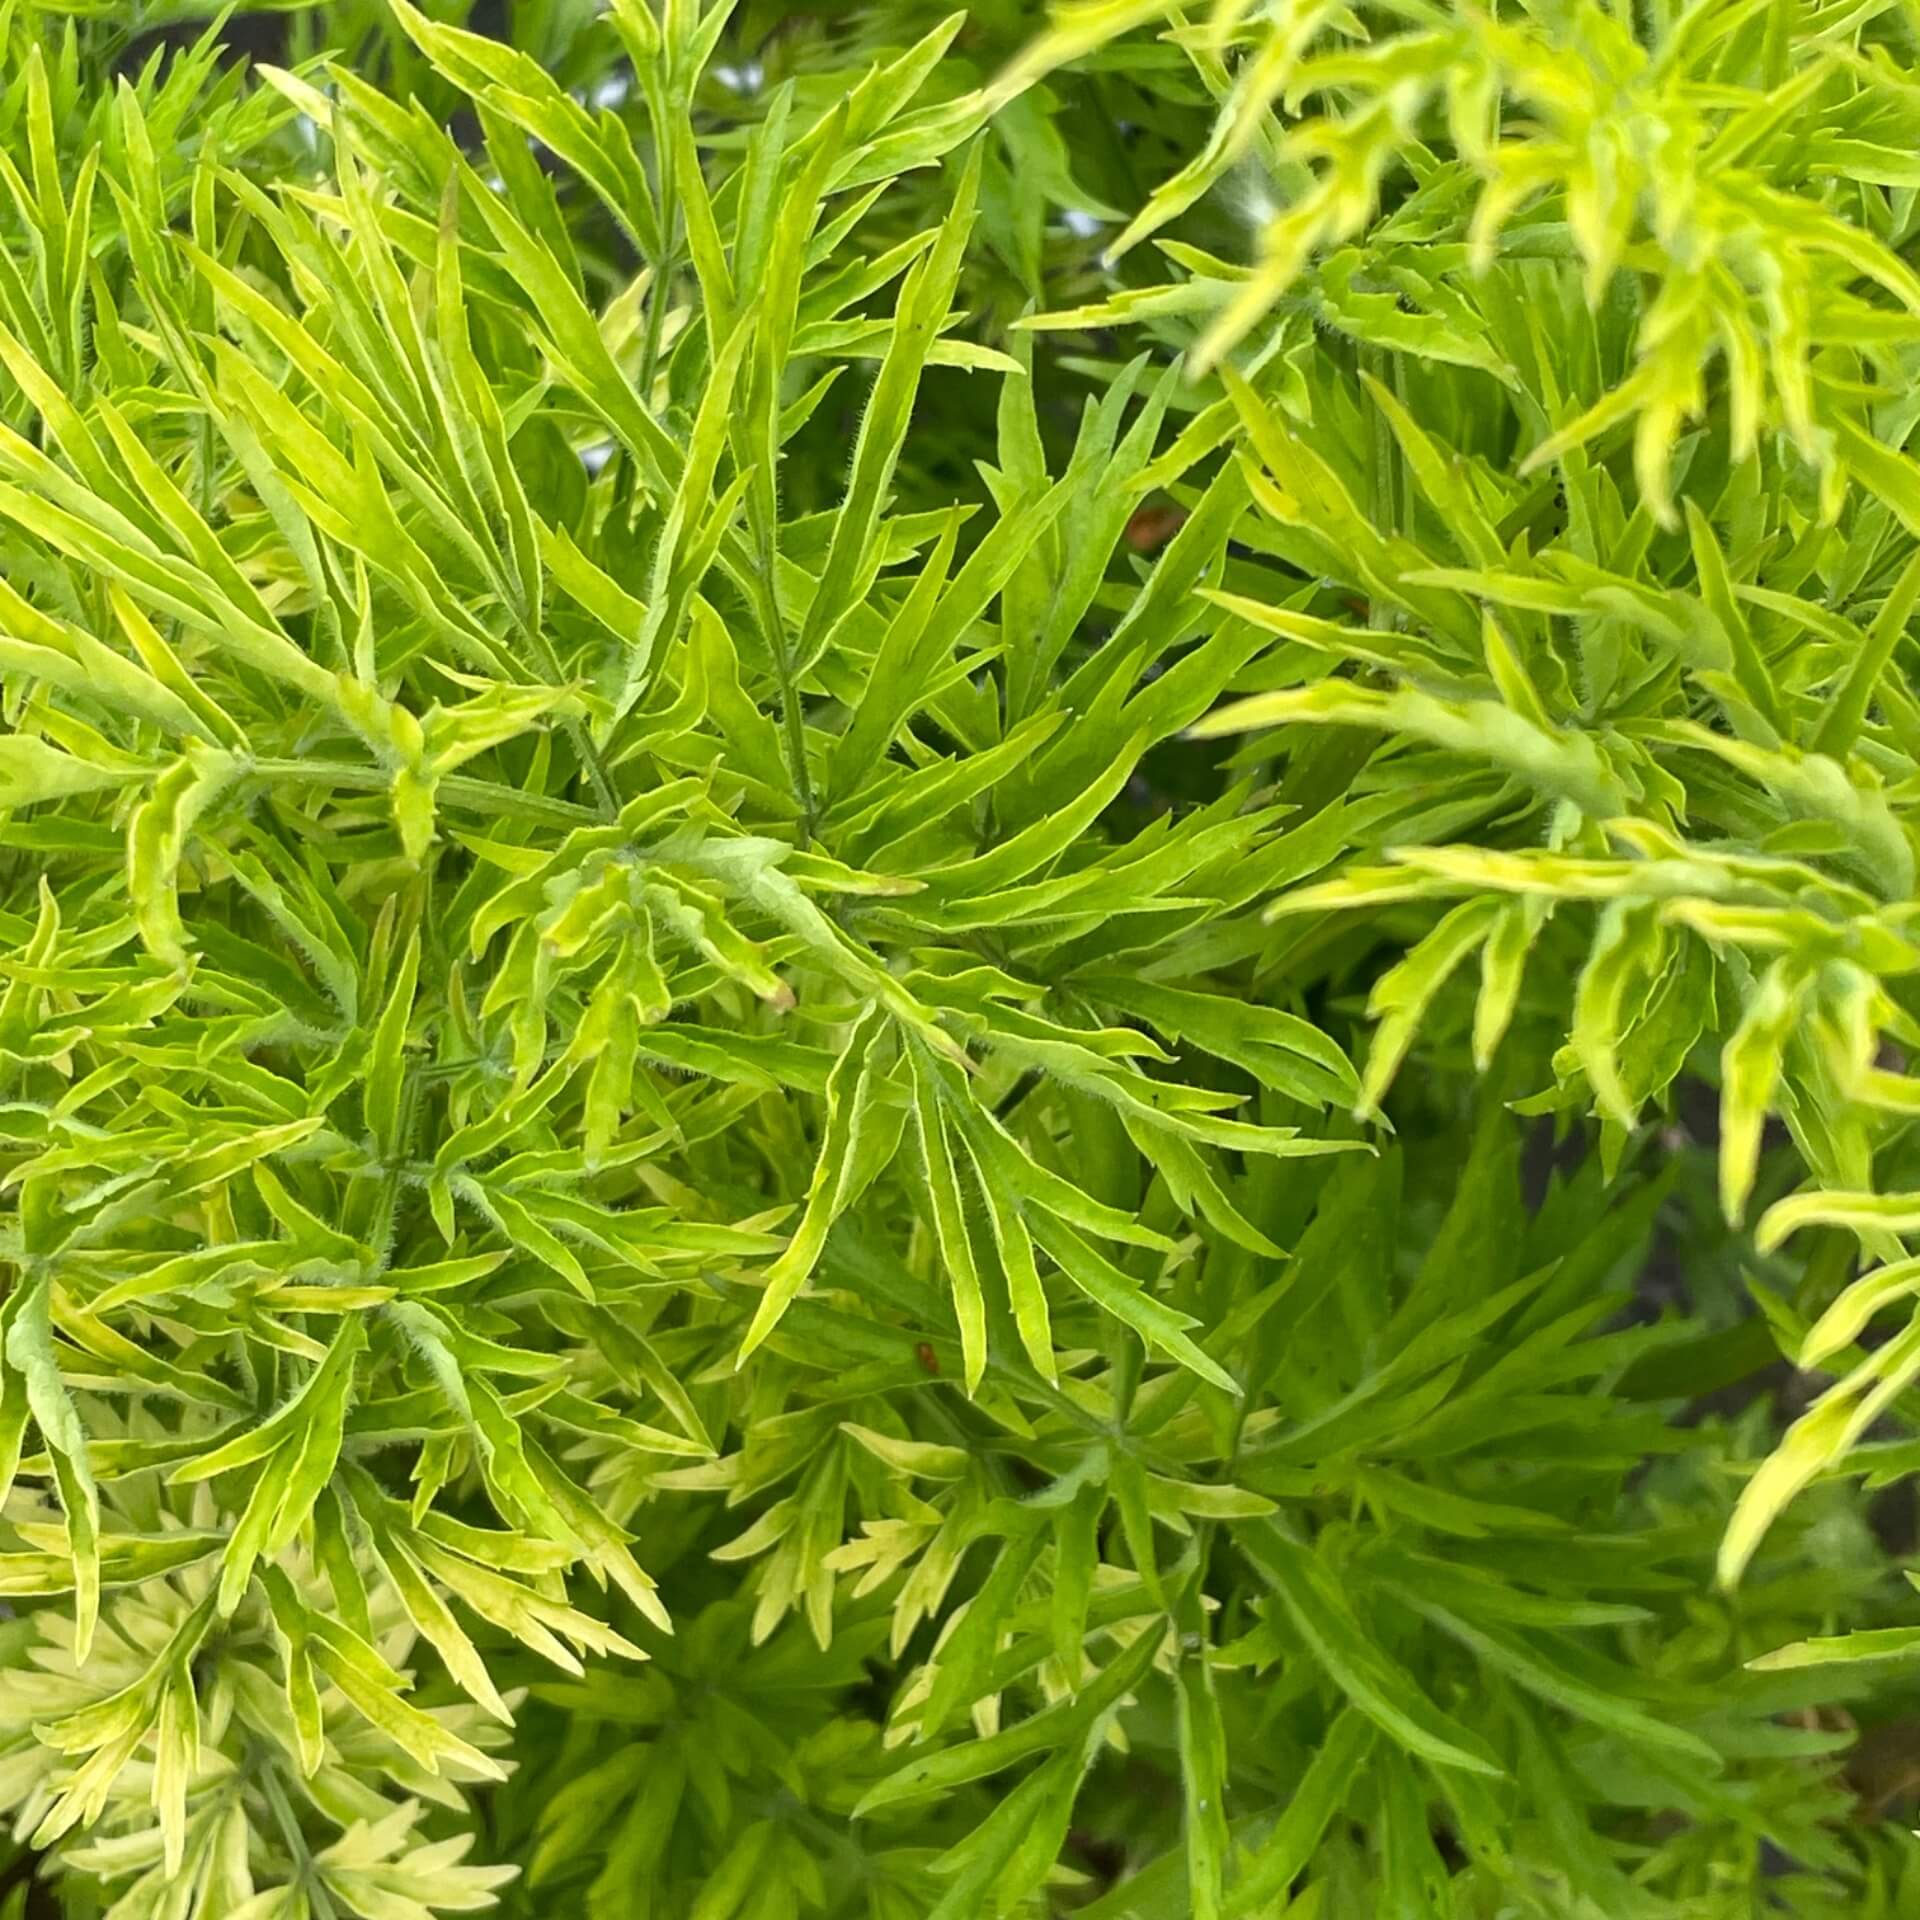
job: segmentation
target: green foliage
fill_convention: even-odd
[[[971,8],[542,0],[498,17],[354,0],[202,23],[91,0],[0,2],[0,1597],[0,1779],[17,1891],[74,1920],[414,1920],[493,1907],[518,1920],[939,1920],[1077,1914],[1092,1920],[1724,1920],[1920,1912],[1920,1856],[1862,1755],[1912,1749],[1920,1625],[1887,1503],[1920,1461],[1916,866],[1920,363],[1920,18],[1893,6],[1468,7],[1000,0]]]

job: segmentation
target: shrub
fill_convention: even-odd
[[[498,15],[359,0],[183,27],[175,11],[24,0],[0,10],[0,628],[1,1258],[0,1792],[19,1845],[8,1912],[140,1920],[414,1920],[475,1909],[599,1920],[1605,1916],[1914,1914],[1920,1866],[1904,1832],[1920,1611],[1895,1578],[1920,1350],[1913,924],[1920,512],[1914,16],[1873,5],[1174,7],[1161,0],[929,9],[539,0]]]

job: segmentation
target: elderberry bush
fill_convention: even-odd
[[[211,15],[194,1],[0,0],[0,1791],[4,1920],[1048,1920],[1909,1920],[1920,1911],[1920,1598],[1910,1584],[1920,1401],[1920,988],[1920,654],[1920,12],[1884,1],[1068,0],[819,0],[330,0]]]

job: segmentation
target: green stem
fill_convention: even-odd
[[[652,264],[652,281],[648,289],[648,315],[639,382],[642,404],[649,404],[663,335],[665,313],[680,242],[680,217],[674,149],[660,122],[656,120],[654,142],[658,189],[661,248],[659,257]]]
[[[802,810],[802,837],[808,842],[813,837],[817,808],[806,757],[803,719],[800,708],[798,690],[790,662],[781,656],[781,701],[783,734],[794,777],[797,797]]]
[[[291,1860],[296,1884],[306,1892],[313,1920],[338,1920],[337,1911],[324,1884],[293,1809],[281,1784],[279,1763],[261,1747],[253,1746],[257,1776]]]
[[[562,723],[568,738],[575,748],[594,793],[600,814],[608,822],[618,817],[619,803],[600,752],[593,742],[586,723],[573,718]]]
[[[764,489],[757,477],[749,489],[749,512],[757,553],[753,579],[756,608],[765,641],[779,678],[782,733],[802,817],[803,840],[812,840],[818,809],[807,760],[797,671],[780,608],[777,581],[778,552],[772,525],[770,477]],[[769,433],[765,458],[770,464],[777,456],[777,432]]]

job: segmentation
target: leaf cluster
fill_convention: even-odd
[[[428,1920],[437,1913],[845,1920],[1883,1916],[1916,1910],[1920,1866],[1851,1745],[1899,1751],[1919,1635],[1881,1499],[1913,1466],[1920,1214],[1913,643],[1919,576],[1911,16],[1876,5],[1525,10],[1105,0],[934,10],[546,0],[499,20],[382,0],[248,16],[271,57],[233,59],[232,22],[13,0],[0,13],[0,1596],[0,1808],[67,1920]],[[1838,1378],[1783,1417],[1779,1357]]]

